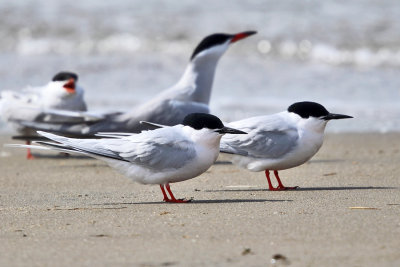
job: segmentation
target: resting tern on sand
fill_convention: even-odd
[[[58,72],[47,85],[40,87],[28,87],[20,92],[12,91],[4,91],[0,93],[0,115],[4,121],[9,123],[20,133],[25,136],[36,135],[36,132],[29,127],[23,125],[20,121],[29,122],[44,122],[49,123],[72,122],[77,122],[76,118],[60,115],[60,110],[64,110],[64,112],[79,111],[86,111],[86,105],[83,97],[84,93],[83,89],[77,85],[78,77],[75,73],[69,72]],[[33,158],[28,149],[27,158],[29,159]]]
[[[92,136],[98,132],[127,132],[136,133],[147,128],[139,121],[149,121],[165,125],[175,125],[181,122],[186,115],[197,112],[204,113],[209,113],[209,107],[208,107],[215,71],[218,61],[231,44],[252,35],[256,33],[255,31],[248,31],[235,34],[216,33],[208,36],[203,39],[194,50],[189,63],[179,81],[173,86],[157,95],[153,98],[128,112],[107,116],[102,120],[96,123],[58,124],[27,122],[24,124],[39,130],[47,131],[78,136]]]
[[[314,156],[322,146],[325,128],[329,120],[352,118],[346,115],[330,113],[322,105],[312,102],[299,102],[291,105],[286,111],[271,115],[254,117],[230,123],[228,125],[237,129],[247,132],[247,135],[237,136],[224,136],[221,141],[220,146],[221,152],[229,153],[234,155],[233,160],[234,164],[254,172],[264,171],[268,181],[269,189],[275,191],[293,189],[298,187],[285,187],[280,180],[278,171],[295,167],[300,165],[306,162]],[[273,171],[278,183],[278,187],[273,187],[269,174],[269,170]]]
[[[139,134],[130,134],[124,135],[120,133],[115,134],[111,133],[99,135],[110,137],[105,139],[81,139],[69,138],[39,131],[38,133],[56,142],[36,141],[36,143],[44,146],[8,145],[14,147],[49,148],[69,153],[73,152],[87,155],[104,161],[133,180],[143,184],[159,184],[163,194],[165,202],[188,202],[188,200],[176,199],[171,191],[169,184],[193,178],[205,172],[216,160],[219,154],[219,146],[222,135],[227,134],[244,134],[246,133],[224,126],[220,119],[213,115],[201,113],[193,113],[185,117],[182,124],[149,131],[144,131]],[[170,198],[166,194],[165,188],[169,192]]]

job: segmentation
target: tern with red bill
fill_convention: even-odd
[[[278,171],[295,167],[305,163],[315,155],[323,144],[324,131],[327,124],[330,120],[353,118],[351,116],[331,113],[327,111],[325,107],[317,103],[305,101],[292,104],[286,111],[267,116],[259,116],[233,122],[228,124],[230,126],[248,133],[247,135],[239,136],[223,136],[220,147],[222,152],[233,154],[233,163],[239,166],[255,172],[264,171],[269,185],[269,190],[275,191],[295,189],[298,187],[285,187],[279,178]],[[270,177],[270,171],[273,171],[278,183],[277,187],[273,187]]]
[[[225,134],[246,134],[245,132],[224,126],[219,118],[210,114],[194,113],[186,116],[181,124],[170,127],[164,127],[148,131],[144,131],[139,134],[108,134],[109,138],[101,139],[85,139],[69,138],[39,131],[38,133],[56,142],[46,141],[35,141],[42,146],[12,145],[6,145],[13,147],[25,147],[57,150],[63,152],[84,154],[105,161],[112,167],[121,172],[134,181],[144,184],[159,184],[163,195],[163,200],[167,202],[180,203],[189,202],[185,199],[176,199],[171,190],[169,184],[184,181],[198,176],[206,171],[216,160],[219,154],[219,148],[221,137]]]
[[[75,73],[69,72],[58,72],[47,85],[40,87],[29,87],[24,89],[20,92],[14,91],[2,91],[0,94],[0,115],[3,120],[11,124],[22,135],[27,136],[36,135],[36,132],[27,126],[21,122],[43,122],[47,123],[62,122],[76,122],[80,119],[63,116],[61,111],[86,111],[86,105],[84,99],[84,91],[77,83],[78,77]],[[26,158],[30,159],[33,158],[29,150]]]
[[[38,130],[49,131],[64,134],[80,136],[92,136],[98,132],[126,132],[137,133],[146,128],[139,121],[149,121],[160,124],[172,126],[181,122],[185,116],[191,113],[209,113],[209,103],[214,76],[218,61],[230,45],[255,34],[255,31],[248,31],[234,34],[217,33],[207,36],[197,45],[192,54],[189,62],[183,74],[176,84],[153,97],[153,98],[128,112],[118,113],[107,116],[102,120],[95,123],[66,124],[27,122],[24,124]]]

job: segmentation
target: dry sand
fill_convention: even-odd
[[[134,183],[97,160],[75,157],[67,159],[42,152],[40,157],[32,161],[25,160],[23,149],[0,148],[1,185],[0,190],[0,266],[269,266],[274,255],[282,255],[287,260],[278,260],[271,266],[400,266],[400,134],[341,134],[327,136],[323,147],[310,163],[297,168],[281,172],[283,183],[288,186],[300,185],[299,190],[287,192],[271,192],[266,190],[267,183],[263,173],[251,173],[227,164],[224,156],[206,173],[195,179],[172,185],[172,189],[177,197],[193,197],[194,201],[189,204],[169,204],[161,202],[162,196],[159,186],[147,186]],[[0,140],[0,145],[12,142],[9,136],[2,136]],[[350,207],[365,207],[358,210]]]

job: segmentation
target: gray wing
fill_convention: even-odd
[[[175,118],[175,122],[172,124],[169,121],[173,121],[171,117],[168,121],[161,122],[163,121],[154,121],[150,120],[151,122],[165,125],[173,125],[182,123],[183,119],[189,114],[194,113],[208,113],[210,112],[209,107],[208,105],[203,103],[191,101],[170,100],[168,104],[170,107],[170,112],[172,117]]]
[[[119,156],[129,161],[143,166],[150,169],[159,170],[166,170],[172,168],[181,168],[194,158],[196,154],[195,150],[189,146],[188,142],[180,142],[162,143],[149,142],[145,143],[138,143],[135,149],[130,151],[119,153]]]
[[[36,130],[53,132],[68,135],[72,135],[78,137],[87,136],[87,135],[84,130],[88,128],[90,125],[94,123],[95,122],[73,123],[66,123],[68,122],[60,123],[54,123],[35,121],[31,121],[19,120],[21,121],[17,121],[17,123],[26,127]]]
[[[168,100],[161,100],[158,102],[154,100],[154,101],[147,103],[131,112],[127,113],[120,117],[126,122],[125,124],[129,132],[139,132],[143,130],[147,129],[145,125],[140,124],[140,121],[145,121],[163,125],[170,126],[176,125],[182,123],[185,116],[191,113],[209,113],[209,108],[207,104],[196,102],[190,101]]]
[[[139,121],[148,121],[157,124],[171,126],[176,125],[181,123],[186,115],[196,112],[205,113],[209,113],[208,105],[197,102],[193,102],[173,100],[164,100],[166,101],[154,102],[150,102],[130,112],[124,113],[106,114],[105,118],[97,122],[95,121],[87,121],[80,123],[69,122],[63,123],[40,122],[24,121],[19,121],[20,124],[36,130],[47,131],[80,137],[81,136],[92,136],[99,132],[119,132],[140,133],[141,131],[149,129],[148,125],[142,124]]]
[[[296,147],[298,138],[299,138],[296,128],[292,127],[283,127],[280,124],[278,128],[273,126],[267,127],[259,127],[258,123],[255,125],[249,125],[251,126],[242,125],[238,127],[238,125],[232,124],[237,129],[247,132],[247,135],[226,135],[222,138],[220,146],[220,151],[226,153],[234,154],[258,158],[275,158],[280,157],[290,152]]]
[[[163,128],[157,131],[151,131],[136,135],[133,135],[128,138],[108,139],[76,139],[63,137],[43,132],[38,132],[43,136],[63,144],[63,145],[78,151],[87,153],[88,155],[109,158],[134,163],[149,169],[153,169],[158,171],[173,168],[180,168],[195,158],[196,152],[190,141],[174,134],[169,131],[165,132]]]
[[[77,137],[83,137],[94,136],[98,132],[117,132],[126,131],[126,127],[124,127],[123,122],[119,122],[114,119],[122,114],[119,112],[102,113],[103,118],[98,121],[93,120],[77,122],[75,121],[68,122],[42,121],[31,121],[21,120],[17,122],[24,126],[37,130],[62,134]]]
[[[44,114],[49,115],[53,115],[65,117],[67,119],[71,118],[71,120],[78,118],[82,120],[83,121],[97,121],[105,119],[103,114],[85,111],[76,111],[57,109],[53,109],[49,108],[47,109],[43,109],[40,111]]]

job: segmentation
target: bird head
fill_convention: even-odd
[[[324,130],[326,125],[328,121],[332,120],[352,118],[354,117],[342,114],[330,113],[325,107],[318,103],[306,101],[302,102],[298,102],[293,104],[289,106],[287,111],[292,114],[295,114],[300,117],[300,122],[308,128],[314,128],[317,130]]]
[[[224,125],[221,120],[217,117],[213,115],[204,113],[191,113],[185,117],[182,124],[185,126],[188,126],[196,130],[206,130],[210,132],[216,133],[217,135],[230,134],[248,134],[244,132],[236,129],[224,126]]]
[[[248,37],[257,33],[256,31],[248,31],[234,34],[218,33],[213,34],[206,37],[201,41],[195,49],[191,57],[191,62],[199,58],[208,57],[215,57],[219,58],[226,51],[230,44],[238,41]]]
[[[74,73],[70,72],[59,72],[53,77],[52,82],[55,83],[60,86],[69,94],[75,94],[76,92],[76,83],[78,79],[78,75]]]

